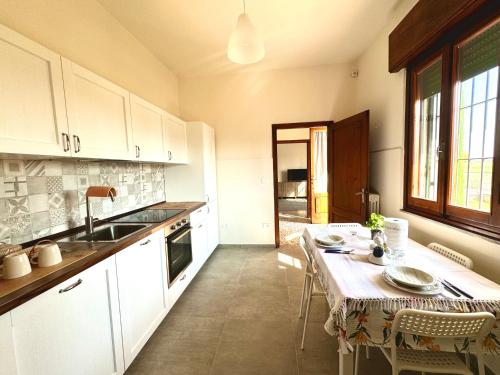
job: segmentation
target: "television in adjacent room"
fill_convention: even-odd
[[[287,178],[288,182],[299,181],[306,181],[307,179],[307,169],[288,169]]]

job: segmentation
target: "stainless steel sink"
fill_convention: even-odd
[[[59,241],[64,242],[116,242],[129,236],[151,225],[149,224],[104,224],[106,225],[96,227],[92,235],[88,235],[82,232],[72,236],[64,238]]]

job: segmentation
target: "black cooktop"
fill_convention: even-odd
[[[159,223],[164,221],[186,210],[184,209],[147,209],[120,218],[112,221],[115,222],[138,223]]]

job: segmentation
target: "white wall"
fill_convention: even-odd
[[[203,120],[215,128],[216,135],[218,179],[221,232],[221,243],[274,244],[271,125],[275,123],[322,121],[343,116],[352,98],[347,90],[350,79],[350,65],[336,65],[299,69],[283,70],[202,77],[180,78],[179,89],[182,117],[187,120]]]
[[[62,55],[176,115],[179,111],[178,96],[178,84],[176,76],[149,51],[95,0],[0,0],[0,23]]]
[[[278,182],[287,182],[287,173],[288,169],[307,169],[307,143],[286,143],[284,144],[278,144],[277,147],[278,169]]]
[[[405,71],[394,74],[388,73],[388,35],[413,5],[415,0],[401,2],[391,22],[367,51],[361,56],[356,65],[359,69],[359,77],[356,81],[356,95],[355,106],[357,111],[369,108],[371,119],[370,139],[371,155],[371,186],[381,194],[381,210],[384,215],[401,217],[410,220],[410,237],[423,244],[436,241],[459,251],[473,259],[476,271],[493,280],[500,282],[498,267],[500,263],[500,244],[438,222],[402,212],[404,179],[403,172]]]

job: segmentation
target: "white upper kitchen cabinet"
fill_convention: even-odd
[[[169,182],[166,186],[166,194],[170,201],[196,201],[215,202],[217,198],[216,167],[215,148],[215,137],[214,130],[206,124],[201,122],[191,122],[186,124],[188,145],[188,155],[189,165],[170,166],[166,170],[166,177]]]
[[[58,156],[70,156],[71,152],[67,143],[68,131],[60,56],[40,45],[1,25],[0,27],[0,153],[30,154]]]
[[[120,374],[124,373],[119,311],[114,256],[97,264],[23,304],[11,311],[13,339],[17,365],[17,374],[22,375],[57,375]]]
[[[124,358],[125,362],[125,369],[129,366],[165,316],[167,312],[168,298],[164,293],[164,285],[166,277],[165,244],[164,233],[159,231],[116,254],[116,262],[121,316]]]
[[[131,93],[130,98],[132,125],[133,142],[135,149],[135,155],[137,160],[155,162],[166,162],[167,158],[164,151],[163,138],[163,123],[164,111],[150,103],[132,94]]]
[[[164,145],[166,156],[166,162],[181,164],[188,162],[188,157],[186,127],[185,122],[165,112],[164,121]]]
[[[68,118],[68,124],[73,146],[73,156],[86,158],[119,159],[127,160],[135,159],[135,150],[132,140],[132,131],[130,115],[130,97],[129,92],[67,59],[62,58],[63,77]]]

